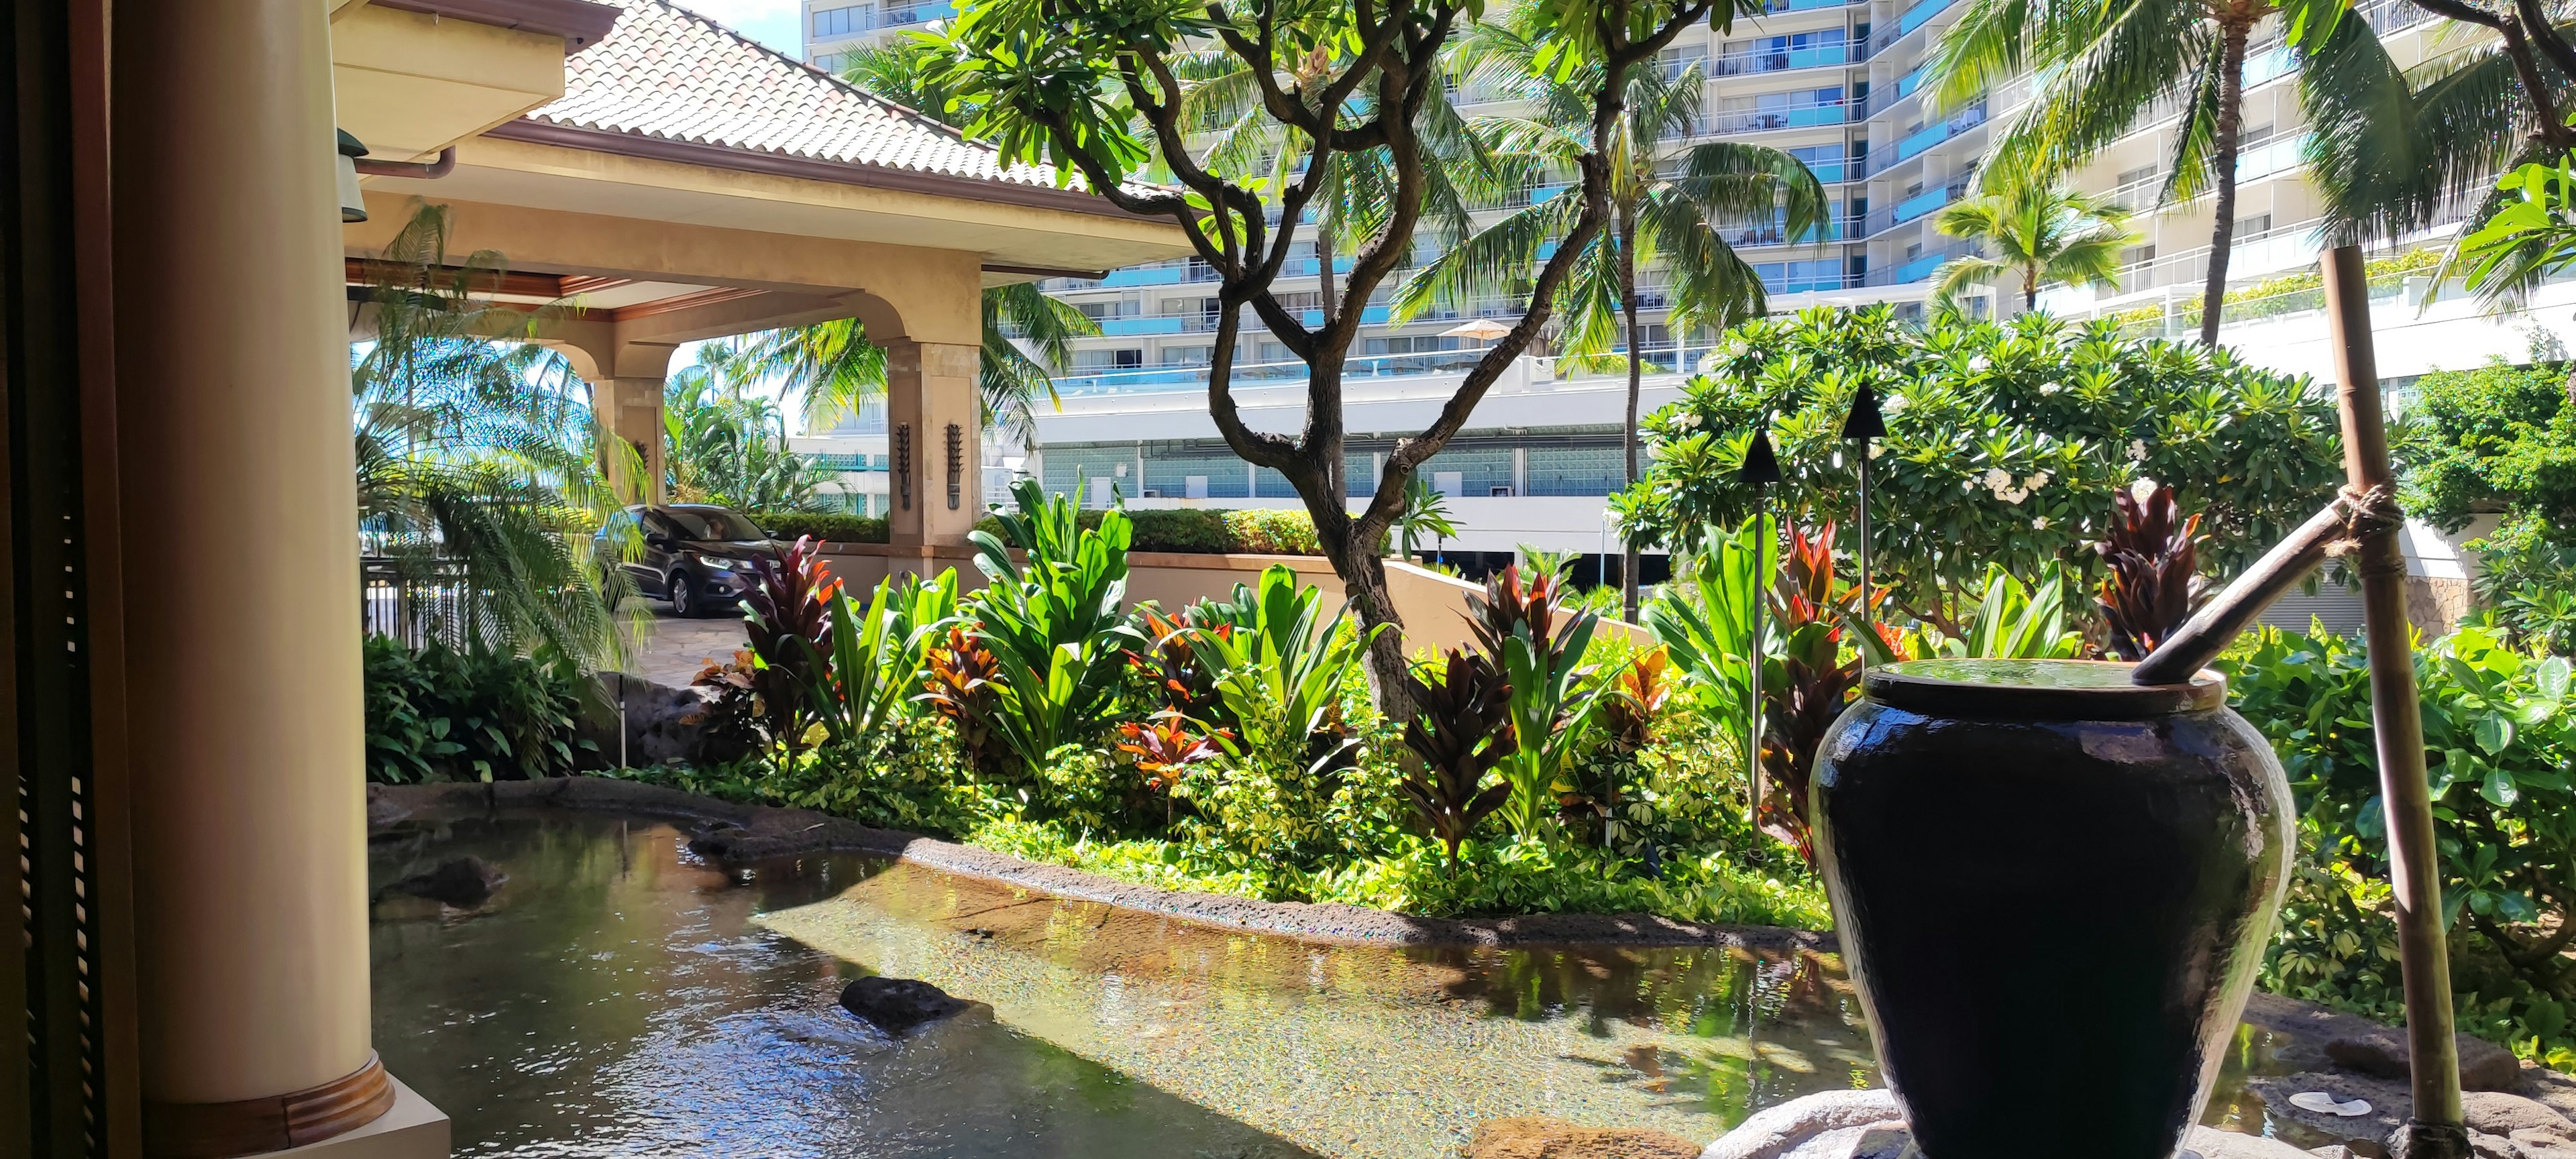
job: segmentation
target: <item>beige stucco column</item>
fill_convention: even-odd
[[[394,1095],[371,1051],[357,543],[341,236],[332,171],[333,109],[326,5],[310,0],[122,0],[115,6],[114,191],[119,463],[124,516],[138,1011],[147,1152],[167,1156],[269,1150],[347,1131],[380,1116]]]
[[[608,470],[611,487],[629,502],[661,503],[666,500],[665,440],[663,436],[665,382],[661,377],[612,377],[596,382],[596,401],[608,418],[610,430],[626,445],[626,452],[609,457]],[[644,474],[640,480],[629,477],[630,464],[640,460]]]
[[[928,343],[896,338],[886,344],[890,469],[890,540],[897,545],[935,546],[961,544],[983,511],[980,471],[980,428],[976,383],[980,350],[977,346]]]

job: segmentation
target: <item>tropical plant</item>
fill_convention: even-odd
[[[1488,578],[1483,594],[1467,595],[1469,629],[1483,655],[1504,675],[1515,742],[1501,769],[1513,791],[1505,815],[1518,834],[1533,835],[1549,816],[1574,754],[1585,744],[1594,725],[1591,711],[1605,688],[1587,679],[1581,663],[1599,623],[1598,615],[1584,610],[1568,614],[1562,583],[1552,576],[1538,575],[1524,581],[1516,564]]]
[[[847,744],[871,744],[885,735],[917,692],[930,644],[958,613],[957,574],[949,568],[930,581],[908,572],[880,580],[864,605],[842,587],[826,602],[830,621],[828,662],[814,665],[808,673],[818,681],[812,692],[820,707],[820,717],[834,739]]]
[[[1417,543],[1427,536],[1443,540],[1459,535],[1459,529],[1451,519],[1445,495],[1417,476],[1407,481],[1405,501],[1395,525],[1399,548],[1399,558],[1409,562],[1418,558]]]
[[[2108,650],[2126,661],[2139,661],[2184,624],[2203,597],[2208,583],[2197,569],[2199,516],[2182,517],[2171,486],[2149,486],[2143,481],[2129,490],[2114,493],[2115,512],[2104,539],[2094,545],[2107,567],[2095,599],[2106,629]]]
[[[1812,865],[1814,858],[1808,795],[1814,760],[1823,736],[1860,685],[1864,652],[1880,663],[1895,661],[1896,632],[1884,624],[1851,633],[1852,653],[1845,656],[1846,631],[1884,599],[1884,590],[1870,592],[1840,580],[1836,573],[1835,525],[1829,522],[1813,537],[1794,526],[1789,528],[1783,570],[1768,595],[1781,640],[1778,658],[1765,657],[1761,764],[1767,786],[1759,810],[1765,830],[1791,845]]]
[[[446,206],[423,205],[370,266],[367,304],[353,322],[351,376],[359,529],[366,552],[389,560],[405,581],[438,584],[458,593],[457,628],[514,652],[546,645],[586,666],[616,659],[621,648],[611,609],[631,588],[611,560],[592,560],[593,531],[620,508],[599,455],[626,455],[626,470],[640,469],[618,439],[598,440],[589,392],[562,357],[531,341],[546,313],[491,299],[506,270],[501,254],[485,251],[459,256],[448,250],[451,216]],[[641,549],[631,532],[609,538],[610,549]]]
[[[811,459],[791,449],[783,416],[770,400],[746,393],[745,360],[738,345],[713,341],[699,346],[698,361],[666,379],[663,416],[668,492],[674,501],[717,504],[747,511],[811,511],[827,506],[818,489],[831,476]]]
[[[1754,759],[1751,657],[1768,653],[1768,638],[1758,644],[1753,635],[1756,611],[1779,567],[1777,530],[1768,516],[1755,516],[1732,530],[1710,526],[1694,537],[1694,546],[1673,561],[1676,582],[1668,584],[1644,610],[1645,625],[1682,675],[1681,691],[1720,734],[1735,743],[1739,757],[1749,769]]]
[[[1707,81],[1701,64],[1628,70],[1615,114],[1605,125],[1592,116],[1592,95],[1609,85],[1597,62],[1568,65],[1548,6],[1532,4],[1472,25],[1450,56],[1459,83],[1527,102],[1526,116],[1479,119],[1506,153],[1564,173],[1597,153],[1606,172],[1607,221],[1577,258],[1571,274],[1555,289],[1559,355],[1589,361],[1621,348],[1629,381],[1622,443],[1627,484],[1639,478],[1637,428],[1643,372],[1638,269],[1658,266],[1668,280],[1669,327],[1678,334],[1698,327],[1719,330],[1766,311],[1763,282],[1724,239],[1720,227],[1743,223],[1791,242],[1820,239],[1831,209],[1821,184],[1805,164],[1781,149],[1738,142],[1681,143],[1701,130]],[[1517,295],[1591,206],[1558,196],[1534,201],[1491,222],[1414,273],[1397,291],[1393,314],[1401,321],[1433,306],[1470,304]],[[1638,551],[1630,544],[1624,557],[1622,587],[1624,613],[1633,620],[1638,611]]]
[[[1557,795],[1559,824],[1590,843],[1626,852],[1633,844],[1629,830],[1641,811],[1652,814],[1631,797],[1633,788],[1647,778],[1639,759],[1654,739],[1655,726],[1672,702],[1677,685],[1668,653],[1659,647],[1635,653],[1607,684],[1596,708],[1606,744],[1576,764],[1566,788]]]
[[[1232,625],[1192,626],[1187,616],[1168,617],[1150,603],[1137,608],[1137,631],[1149,642],[1146,651],[1129,650],[1126,654],[1130,668],[1146,680],[1165,709],[1208,727],[1229,729],[1237,724],[1216,683],[1224,668],[1204,662],[1194,639],[1203,632],[1222,635],[1232,633]]]
[[[741,600],[748,645],[754,663],[749,683],[756,700],[755,714],[774,762],[783,770],[818,740],[833,683],[829,646],[833,622],[829,606],[839,594],[839,582],[829,577],[813,541],[802,538],[773,558],[755,559],[756,578]]]
[[[2496,518],[2496,526],[2466,545],[2479,553],[2478,593],[2481,600],[2518,639],[2540,639],[2564,655],[2575,647],[2563,594],[2576,590],[2576,400],[2568,395],[2568,365],[2550,362],[2519,368],[2496,362],[2475,370],[2431,373],[2419,379],[2393,449],[2400,462],[2406,510],[2449,531],[2460,531],[2481,515]]]
[[[1229,601],[1204,601],[1189,608],[1186,640],[1201,670],[1213,675],[1212,690],[1224,709],[1223,718],[1248,746],[1302,749],[1306,768],[1317,773],[1343,762],[1351,742],[1339,721],[1341,690],[1351,669],[1364,653],[1368,631],[1350,626],[1347,608],[1327,621],[1321,617],[1322,590],[1302,583],[1293,568],[1272,564],[1253,585],[1236,584]],[[1286,735],[1265,735],[1274,719]]]
[[[2061,560],[2068,580],[2089,589],[2102,564],[2089,545],[2101,536],[2113,494],[2148,478],[2172,481],[2180,503],[2203,514],[2200,564],[2222,574],[2241,568],[2330,499],[2341,478],[2339,439],[2330,398],[2315,383],[2247,367],[2222,348],[2123,338],[2109,321],[2077,326],[2035,312],[2001,324],[1944,317],[1921,329],[1900,324],[1884,306],[1855,311],[1821,309],[1746,324],[1733,331],[1677,401],[1647,417],[1645,431],[1654,462],[1641,483],[1612,499],[1626,536],[1686,549],[1708,525],[1735,526],[1756,513],[1754,489],[1739,478],[1755,424],[1767,422],[1786,481],[1767,490],[1775,509],[1846,513],[1858,502],[1841,427],[1858,390],[1867,385],[1883,399],[1888,435],[1872,445],[1872,577],[1891,584],[1897,611],[1959,637],[1988,562],[2025,577]]]
[[[2171,206],[2214,189],[2214,222],[2205,287],[2201,342],[2214,347],[2232,245],[2249,44],[2257,26],[2278,17],[2293,44],[2311,50],[2326,43],[2349,0],[2159,0],[2111,7],[2071,0],[1975,0],[1936,46],[1926,84],[1943,103],[1958,107],[1986,99],[1990,88],[2020,73],[2031,76],[2032,93],[1999,134],[1982,168],[1989,191],[2036,173],[2054,179],[2173,106],[2182,110],[2159,201]]]
[[[1897,651],[1965,658],[2024,659],[2077,659],[2087,652],[2083,632],[2066,627],[2063,566],[2052,560],[2033,581],[2027,584],[1992,564],[1977,587],[1979,594],[1961,636],[1949,637],[1927,624],[1918,629],[1919,638]]]
[[[1409,700],[1420,711],[1404,728],[1403,741],[1418,761],[1399,786],[1407,802],[1420,814],[1446,848],[1450,872],[1456,872],[1461,844],[1485,818],[1504,807],[1516,791],[1508,778],[1487,786],[1484,779],[1517,752],[1510,691],[1501,672],[1484,656],[1453,650],[1447,653],[1435,680],[1408,672]]]
[[[2510,1041],[2531,1054],[2530,1034],[2564,1051],[2569,1003],[2576,1002],[2576,966],[2561,953],[2576,942],[2575,897],[2566,885],[2576,871],[2576,788],[2568,774],[2576,755],[2576,721],[2567,659],[2519,653],[2486,629],[2465,628],[2415,654],[2441,876],[2440,891],[2464,1024],[2491,1033],[2481,1022],[2511,1028]],[[2328,891],[2348,890],[2359,904],[2336,907],[2343,917],[2316,930],[2286,930],[2272,966],[2285,989],[2385,1013],[2398,1009],[2393,971],[2333,945],[2368,940],[2379,906],[2367,883],[2385,881],[2387,850],[2365,648],[2361,641],[2321,631],[2304,637],[2264,628],[2252,650],[2222,664],[2240,712],[2270,736],[2297,795],[2316,867],[2329,877]]]
[[[1942,208],[1933,223],[1945,235],[1976,240],[1989,256],[1955,257],[1941,267],[1934,286],[1940,301],[1954,305],[1960,292],[1975,283],[2017,281],[2023,310],[2034,310],[2041,285],[2052,282],[2117,289],[2122,251],[2140,240],[2126,209],[2063,185],[2022,177]]]
[[[367,780],[394,784],[433,781],[492,781],[568,775],[597,754],[595,743],[576,736],[584,682],[579,666],[544,644],[525,657],[470,640],[460,650],[434,637],[417,650],[389,637],[368,636],[363,654]]]
[[[1080,528],[1072,501],[1046,495],[1034,480],[1022,479],[1012,489],[1016,510],[997,512],[1002,536],[979,530],[970,534],[989,584],[970,601],[976,639],[998,661],[991,682],[996,694],[986,723],[1031,773],[1041,769],[1058,746],[1097,739],[1116,706],[1126,652],[1147,641],[1128,623],[1124,609],[1129,528],[1123,512],[1107,511],[1096,530]],[[1011,558],[1015,548],[1025,555],[1025,563]]]
[[[923,674],[925,691],[919,698],[953,726],[968,768],[979,775],[998,772],[1000,752],[993,723],[1000,714],[999,659],[961,625],[951,625],[944,641],[925,651]]]
[[[1229,307],[1216,313],[1208,387],[1212,420],[1237,456],[1285,476],[1315,520],[1320,544],[1366,626],[1401,625],[1388,589],[1381,543],[1405,502],[1407,480],[1463,426],[1482,397],[1546,326],[1562,285],[1610,219],[1611,152],[1630,78],[1688,27],[1729,26],[1750,0],[1617,0],[1531,0],[1532,22],[1559,30],[1542,61],[1561,75],[1598,77],[1581,105],[1592,139],[1576,160],[1579,211],[1564,225],[1559,246],[1529,277],[1526,312],[1467,369],[1430,426],[1396,442],[1359,512],[1348,507],[1344,366],[1377,291],[1418,250],[1432,179],[1425,106],[1448,98],[1440,56],[1468,13],[1450,0],[1411,0],[1391,6],[1302,6],[1267,0],[1203,10],[1132,0],[973,0],[936,36],[938,68],[925,82],[976,113],[968,131],[994,141],[1004,162],[1052,163],[1125,212],[1173,220],[1207,270],[1219,301],[1248,309],[1306,369],[1306,424],[1296,435],[1254,430],[1233,396],[1232,360],[1245,311]],[[1345,172],[1334,154],[1383,155],[1385,163],[1360,167],[1387,177],[1384,213],[1317,326],[1283,300],[1282,274],[1326,182]],[[1258,107],[1305,156],[1254,175],[1209,168],[1199,156],[1181,58],[1223,52],[1240,63],[1220,72],[1256,89]],[[1405,657],[1394,632],[1373,637],[1369,663],[1383,711],[1403,720]],[[1139,174],[1169,180],[1168,186],[1130,183]]]

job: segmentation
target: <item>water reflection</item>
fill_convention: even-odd
[[[1711,1139],[1756,1110],[1812,1092],[1876,1083],[1860,1002],[1832,957],[1715,947],[1514,949],[1337,947],[1219,929],[859,856],[807,856],[724,872],[691,859],[671,826],[575,814],[520,813],[416,822],[377,840],[371,866],[379,886],[456,856],[480,855],[511,876],[492,902],[471,914],[400,896],[379,902],[374,927],[376,1040],[388,1066],[455,1118],[458,1155],[1101,1156],[1445,1156],[1486,1117],[1534,1114]],[[895,1042],[850,1018],[833,1001],[845,979],[872,971],[927,980],[993,1010]],[[2236,1075],[2270,1070],[2263,1033],[2248,1029],[2232,1055],[2207,1121],[2261,1133],[2262,1108]]]

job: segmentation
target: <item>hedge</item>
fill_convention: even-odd
[[[804,536],[831,543],[889,543],[889,525],[887,519],[832,512],[756,512],[748,516],[759,526],[769,531],[773,538],[791,541]]]
[[[1133,525],[1131,551],[1195,554],[1270,554],[1318,556],[1322,553],[1309,515],[1299,509],[1131,509],[1126,512]],[[1081,527],[1097,527],[1102,512],[1087,509],[1079,514]],[[989,516],[977,524],[978,529],[999,534],[999,524]]]

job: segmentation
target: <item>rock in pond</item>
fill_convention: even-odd
[[[890,1034],[900,1034],[916,1026],[956,1015],[970,1008],[970,1003],[956,998],[929,983],[911,979],[898,979],[870,976],[851,981],[840,995],[839,1004],[851,1013]]]
[[[2386,1079],[2405,1080],[2409,1075],[2409,1052],[2403,1028],[2368,1023],[2325,1043],[2324,1054],[2339,1068]],[[2461,1083],[2464,1091],[2501,1091],[2513,1089],[2520,1081],[2520,1061],[2512,1053],[2492,1043],[2463,1034],[2457,1037]]]
[[[1488,1120],[1478,1124],[1474,1137],[1460,1152],[1463,1159],[1694,1159],[1702,1153],[1699,1144],[1659,1131],[1584,1127],[1553,1118],[1533,1116]]]
[[[1702,1152],[1701,1159],[1915,1159],[1910,1137],[1892,1092],[1875,1090],[1829,1092],[1803,1097],[1759,1112]],[[2177,1159],[2315,1159],[2314,1155],[2281,1141],[2196,1126],[2191,1130]],[[2051,1150],[2034,1142],[2034,1154]]]
[[[470,856],[444,862],[433,869],[406,877],[387,887],[387,892],[429,899],[454,907],[470,909],[481,905],[509,878],[497,868],[477,857]]]

